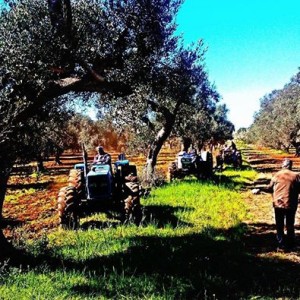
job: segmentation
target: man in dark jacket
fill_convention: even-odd
[[[292,161],[288,159],[285,159],[282,165],[282,169],[275,174],[272,178],[270,183],[266,189],[273,192],[273,205],[275,213],[275,217],[278,246],[279,249],[291,248],[295,246],[295,228],[294,230],[295,217],[298,204],[298,196],[300,192],[300,175],[297,173],[292,171]],[[286,227],[287,235],[284,234],[284,224]]]

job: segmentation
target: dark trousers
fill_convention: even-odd
[[[285,246],[290,247],[294,246],[295,242],[295,231],[294,227],[295,219],[296,209],[291,209],[275,208],[275,212],[276,230],[277,234],[276,236],[279,246]],[[285,236],[284,231],[284,226],[286,226],[286,229],[287,233]]]

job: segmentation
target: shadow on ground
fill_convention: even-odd
[[[27,189],[46,189],[51,183],[49,180],[48,182],[44,182],[42,183],[38,182],[34,183],[26,183],[14,184],[10,184],[9,183],[8,188],[12,190]]]
[[[181,211],[186,211],[189,209],[185,207],[174,207],[165,205],[165,206],[148,205],[148,206],[142,208],[143,214],[140,226],[146,226],[150,223],[155,225],[158,228],[170,227],[175,228],[179,226],[189,226],[191,225],[176,218],[176,214]],[[84,222],[80,225],[80,229],[85,230],[93,228],[94,229],[101,229],[114,227],[118,226],[122,222],[124,222],[122,219],[122,215],[119,211],[107,210],[102,211],[105,212],[110,221],[105,222],[91,220]],[[125,221],[125,226],[127,222],[128,223],[132,223],[129,221]]]
[[[215,295],[216,299],[246,299],[250,295],[265,298],[273,298],[298,299],[300,292],[300,265],[286,259],[274,259],[257,256],[264,252],[274,251],[274,226],[266,224],[241,225],[223,232],[208,227],[204,233],[167,238],[143,236],[137,237],[130,240],[130,246],[126,251],[108,256],[96,256],[78,263],[71,260],[62,261],[61,257],[56,257],[46,250],[42,256],[34,257],[27,253],[20,252],[15,249],[10,253],[10,260],[18,266],[21,264],[32,267],[45,265],[50,269],[67,272],[88,270],[97,278],[120,276],[121,280],[133,278],[148,277],[154,286],[157,294],[164,294],[165,290],[172,289],[172,284],[177,280],[184,284],[182,289],[178,289],[174,299],[204,299],[204,293]],[[85,297],[90,294],[113,298],[119,296],[101,285],[94,285],[88,281],[85,285],[75,285],[71,288],[78,297]],[[246,230],[243,240],[239,241],[234,238],[240,230]],[[132,281],[131,292],[138,288],[136,281]],[[140,296],[137,291],[136,298]],[[117,279],[115,284],[119,284]]]
[[[24,221],[19,221],[14,219],[8,218],[2,218],[0,221],[0,229],[2,229],[8,226],[13,227],[18,227],[22,225],[24,225]]]

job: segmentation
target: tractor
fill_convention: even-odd
[[[182,151],[178,153],[176,160],[170,163],[169,167],[169,171],[170,181],[177,178],[181,179],[188,175],[195,175],[198,179],[211,177],[213,170],[213,161],[212,154],[207,151],[201,151],[201,155],[197,155],[195,151],[190,153],[184,152],[186,151]]]
[[[241,151],[237,150],[227,149],[226,150],[222,150],[221,154],[217,156],[217,169],[223,169],[223,164],[231,165],[236,169],[240,169],[242,166],[242,158]]]
[[[58,195],[57,206],[59,217],[59,222],[62,227],[69,229],[76,229],[79,224],[79,219],[91,213],[96,212],[113,210],[121,213],[121,221],[132,221],[136,224],[140,223],[142,215],[139,194],[139,183],[137,177],[137,173],[136,166],[130,164],[128,160],[123,157],[112,164],[95,163],[87,164],[87,154],[83,146],[83,163],[75,164],[73,169],[70,170],[68,180],[68,186],[61,188]]]

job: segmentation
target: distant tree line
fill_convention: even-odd
[[[255,114],[254,121],[247,131],[247,133],[239,132],[247,142],[254,143],[260,145],[288,151],[292,145],[297,148],[300,144],[300,71],[280,90],[275,90],[261,99],[259,111]]]

